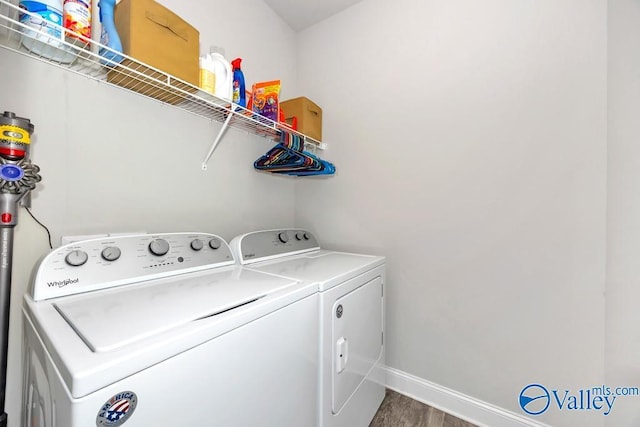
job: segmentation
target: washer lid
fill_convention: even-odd
[[[76,296],[63,300],[59,300],[53,304],[56,309],[93,352],[105,352],[115,350],[132,343],[169,330],[193,321],[214,316],[233,310],[241,310],[269,294],[298,283],[286,278],[270,276],[255,272],[234,269],[225,271],[197,273],[157,280],[132,286],[128,286]]]
[[[328,289],[348,279],[384,263],[384,257],[321,250],[315,252],[253,264],[250,268],[269,273],[301,280],[318,282],[320,292]]]

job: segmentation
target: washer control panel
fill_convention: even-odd
[[[312,251],[320,249],[319,243],[311,232],[301,229],[282,229],[280,230],[269,230],[253,232],[234,238],[231,243],[232,249],[236,255],[237,261],[243,264],[247,264],[276,258],[284,256]]]
[[[151,279],[165,277],[234,264],[234,259],[229,245],[219,236],[206,233],[168,233],[107,237],[76,242],[53,250],[38,265],[31,291],[34,300],[42,300],[129,284]]]

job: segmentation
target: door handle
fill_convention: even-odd
[[[336,373],[341,373],[345,368],[348,361],[348,342],[346,338],[340,337],[336,343],[336,351],[335,358],[336,356],[336,361],[335,365]]]

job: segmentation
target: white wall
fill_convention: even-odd
[[[294,222],[294,182],[289,179],[257,173],[253,170],[253,161],[273,146],[272,142],[234,130],[229,130],[211,159],[206,172],[201,171],[200,165],[220,125],[141,96],[81,77],[16,54],[0,49],[0,79],[3,83],[0,108],[31,119],[35,126],[32,160],[41,167],[43,180],[33,195],[33,213],[51,229],[56,246],[61,235],[135,231],[205,231],[217,233],[227,239],[247,230],[271,227],[288,227]],[[296,86],[295,35],[261,0],[244,1],[241,7],[233,0],[222,0],[212,3],[199,3],[198,8],[176,0],[162,2],[201,30],[201,45],[223,45],[229,58],[242,56],[247,83],[280,78],[284,82],[283,93]],[[19,426],[21,378],[21,327],[20,308],[32,266],[47,249],[46,235],[22,209],[15,237],[16,251],[14,262],[7,403],[10,427]],[[240,28],[222,17],[237,16],[243,20]]]
[[[388,362],[390,366],[520,414],[517,395],[525,385],[534,382],[572,391],[603,382],[606,192],[606,0],[481,0],[400,0],[396,2],[367,0],[299,34],[299,90],[324,108],[324,137],[330,144],[326,157],[335,162],[339,174],[330,180],[300,180],[296,186],[296,225],[313,228],[328,247],[388,255]],[[537,419],[558,426],[603,426],[603,415],[551,410]]]
[[[637,140],[640,133],[640,36],[640,2],[633,0],[608,1],[608,56],[609,60],[608,81],[608,231],[606,333],[606,383],[613,385],[640,387],[640,325],[638,311],[640,299],[640,264],[637,257],[640,251],[640,147]],[[608,421],[607,426],[618,427],[640,426],[640,397],[635,397],[614,413]]]

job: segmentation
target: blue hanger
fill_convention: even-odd
[[[301,137],[297,135],[282,131],[280,137],[280,142],[265,154],[254,162],[254,167],[259,170],[296,176],[330,175],[335,173],[336,169],[334,165],[329,162],[320,159],[316,156],[308,152],[304,151],[304,143]]]

